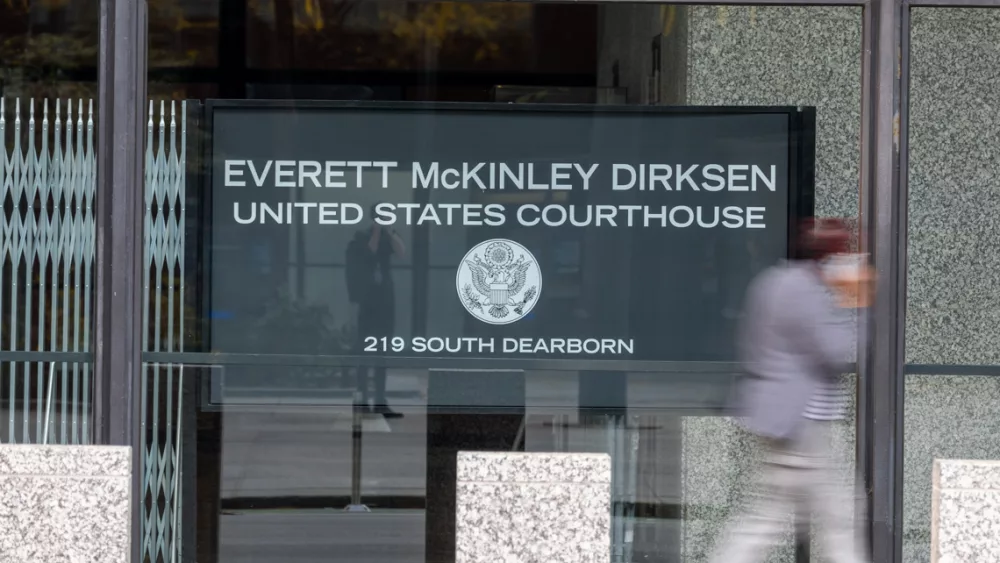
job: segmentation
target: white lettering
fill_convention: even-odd
[[[694,214],[692,208],[685,206],[676,206],[670,210],[670,215],[669,215],[671,224],[676,227],[683,228],[690,226],[694,221]],[[687,214],[687,219],[682,223],[677,221],[675,215],[679,212],[683,212]]]
[[[628,190],[632,188],[635,184],[637,179],[635,170],[632,166],[625,164],[613,164],[613,184],[612,189],[617,191]],[[619,172],[627,172],[631,178],[627,184],[621,183],[619,179]]]
[[[569,172],[563,172],[562,170],[567,169],[572,170],[572,165],[567,163],[553,163],[552,166],[551,190],[571,190],[573,185],[560,183],[563,180],[568,180],[570,176]]]
[[[256,216],[257,206],[252,204],[251,205],[251,213],[249,219],[242,219],[239,212],[240,202],[234,202],[234,218],[237,223],[246,225],[255,222]]]
[[[535,183],[535,167],[534,163],[528,163],[528,190],[549,190],[549,184],[539,183]]]
[[[292,188],[296,187],[296,183],[294,179],[295,173],[295,161],[281,160],[275,162],[275,187]],[[287,177],[290,180],[282,180]]]
[[[682,183],[687,182],[690,187],[695,191],[699,191],[699,187],[695,181],[690,177],[699,167],[695,165],[690,166],[687,170],[683,170],[683,165],[677,165],[676,185],[676,189],[679,190],[682,188]]]
[[[517,171],[516,175],[508,165],[504,163],[500,163],[500,188],[501,190],[505,189],[505,180],[509,178],[511,182],[517,189],[522,190],[524,189],[524,166],[522,162],[517,165]]]
[[[574,164],[574,166],[581,176],[583,180],[583,190],[585,191],[589,190],[589,185],[590,179],[595,172],[598,167],[598,163],[593,163],[588,170],[584,170],[582,166],[578,164]]]
[[[356,171],[356,188],[363,188],[363,168],[373,167],[373,163],[370,161],[349,161],[346,163],[348,167],[354,167]]]
[[[440,174],[441,184],[445,189],[453,190],[460,186],[460,182],[459,177],[460,175],[458,171],[454,169],[446,169]],[[448,175],[452,175],[456,178],[453,183],[449,183],[447,179]]]
[[[743,225],[742,209],[734,206],[730,206],[723,209],[723,216],[726,218],[723,222],[723,226],[729,228],[741,228]]]
[[[228,187],[242,187],[246,185],[245,180],[237,180],[236,178],[243,176],[243,169],[236,170],[234,166],[240,166],[244,165],[246,161],[240,160],[225,160],[225,178],[224,185]]]
[[[770,171],[768,175],[764,173],[758,165],[752,165],[752,190],[757,191],[757,180],[760,179],[768,190],[774,192],[776,189],[776,165],[770,165]]]
[[[311,179],[315,187],[322,187],[320,183],[319,178],[322,168],[319,162],[315,161],[299,161],[299,185],[304,187],[305,181],[306,178]]]
[[[471,180],[478,184],[479,188],[483,190],[487,189],[486,185],[482,182],[478,176],[478,172],[486,163],[480,163],[470,170],[468,163],[463,163],[462,183],[466,186],[468,186]]]
[[[521,225],[526,226],[534,226],[538,224],[540,220],[538,217],[532,220],[525,219],[523,213],[524,215],[525,210],[531,210],[537,214],[539,210],[538,206],[533,204],[527,204],[518,208],[517,215],[518,221]]]
[[[657,183],[661,183],[666,191],[671,190],[670,183],[670,179],[672,175],[672,169],[669,165],[659,164],[651,164],[649,168],[649,190],[654,190]]]
[[[388,188],[388,176],[390,168],[396,168],[398,165],[398,163],[394,161],[376,161],[372,162],[372,166],[376,168],[381,168],[382,172],[382,188]]]
[[[346,183],[334,178],[344,178],[344,171],[337,168],[345,166],[345,162],[341,161],[325,161],[325,187],[330,188],[347,188]]]
[[[413,180],[412,184],[415,189],[418,185],[424,188],[432,187],[437,190],[439,183],[439,166],[436,162],[431,164],[426,174],[419,163],[414,163],[412,172]]]
[[[263,170],[259,176],[258,175],[253,163],[254,162],[248,159],[247,164],[250,170],[255,183],[257,187],[262,187],[265,180],[272,165],[272,161],[267,161]]]
[[[747,184],[737,185],[737,181],[743,181],[747,180],[747,175],[738,173],[748,170],[748,165],[730,165],[728,171],[728,175],[729,191],[749,191],[750,188]]]
[[[764,222],[764,213],[767,209],[763,207],[748,207],[746,211],[746,222],[747,228],[765,228],[766,226]]]
[[[717,164],[710,164],[704,167],[703,174],[706,180],[712,181],[715,183],[703,182],[701,187],[707,191],[715,192],[723,190],[725,187],[725,179],[722,174],[725,172],[725,168]]]
[[[499,226],[504,224],[506,218],[504,214],[504,206],[500,204],[487,204],[484,210],[485,214],[490,218],[485,221],[488,226]]]

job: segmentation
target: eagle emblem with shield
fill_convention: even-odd
[[[467,253],[458,268],[456,283],[460,299],[468,312],[480,320],[492,324],[508,324],[523,318],[534,306],[541,288],[541,273],[534,256],[522,245],[508,239],[491,239],[478,244]]]

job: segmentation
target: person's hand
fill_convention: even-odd
[[[823,278],[825,282],[836,294],[839,306],[847,308],[861,308],[870,306],[873,300],[875,275],[864,256],[858,255],[841,255],[831,259],[824,268]]]
[[[846,308],[865,308],[870,306],[874,298],[875,274],[871,267],[867,265],[860,265],[851,272],[839,272],[833,275],[826,276],[826,281],[837,296],[839,306]]]
[[[857,307],[869,307],[873,303],[875,295],[875,284],[877,277],[873,268],[865,264],[861,271],[858,282],[858,292]]]

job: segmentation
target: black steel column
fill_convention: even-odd
[[[143,171],[147,25],[145,0],[102,0],[100,6],[100,31],[96,216],[95,337],[94,442],[101,444],[132,446],[133,472],[132,503],[132,561],[138,561],[141,494],[141,422],[138,417],[142,313],[141,295],[142,273],[142,244],[144,175]]]
[[[219,97],[225,99],[244,99],[247,94],[247,51],[246,47],[247,35],[247,0],[221,0],[220,4],[219,21],[220,30],[218,48],[219,58],[218,73]]]
[[[862,421],[865,443],[865,480],[869,496],[869,536],[874,563],[897,563],[901,562],[903,417],[906,255],[906,184],[901,168],[901,135],[905,94],[902,88],[903,71],[901,57],[905,47],[903,33],[904,7],[899,0],[873,0],[866,13],[865,121],[864,180],[862,212],[869,235],[866,246],[872,254],[877,275],[876,296],[869,323],[870,345],[861,364],[863,392]]]

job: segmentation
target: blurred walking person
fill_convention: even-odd
[[[797,259],[773,267],[760,274],[749,287],[738,339],[744,373],[734,395],[734,414],[744,428],[759,438],[763,451],[757,494],[747,511],[731,524],[713,563],[760,563],[781,536],[792,514],[809,514],[817,529],[826,560],[832,563],[861,563],[866,561],[853,526],[855,496],[840,474],[832,444],[833,424],[845,416],[847,397],[840,378],[854,368],[858,328],[864,325],[855,315],[869,305],[871,276],[866,263],[850,251],[851,233],[842,221],[828,219],[805,222],[799,230]]]

